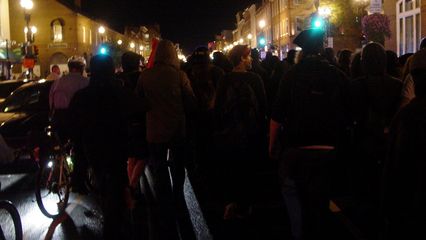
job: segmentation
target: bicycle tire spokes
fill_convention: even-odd
[[[60,156],[56,156],[57,161],[51,161],[45,164],[42,167],[39,172],[36,191],[37,202],[43,214],[49,217],[55,217],[64,211],[68,202],[69,194],[69,175],[64,164],[63,165],[64,159]],[[47,177],[47,181],[43,180]]]

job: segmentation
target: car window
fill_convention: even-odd
[[[4,112],[13,112],[25,109],[25,110],[29,110],[36,109],[37,106],[40,100],[41,90],[40,88],[36,87],[28,87],[30,88],[25,88],[14,92],[13,94],[8,97],[2,105],[2,107],[1,111]]]

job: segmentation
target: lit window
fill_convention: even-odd
[[[63,28],[65,24],[64,20],[59,18],[54,20],[51,23],[52,32],[52,36],[53,42],[62,42],[63,40]]]
[[[399,0],[396,4],[397,26],[397,51],[400,56],[407,53],[412,53],[416,52],[419,46],[421,39],[421,30],[420,7],[420,0]]]

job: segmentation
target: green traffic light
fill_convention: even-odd
[[[315,22],[315,27],[321,27],[322,23],[321,25],[321,21],[317,20]]]
[[[323,27],[324,23],[324,20],[320,18],[317,18],[313,20],[313,27],[315,28],[319,28]]]

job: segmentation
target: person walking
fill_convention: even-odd
[[[183,193],[183,187],[185,176],[185,162],[187,157],[185,153],[186,133],[186,114],[194,111],[196,100],[187,75],[181,70],[175,46],[168,40],[161,40],[158,44],[155,56],[154,66],[142,72],[137,84],[137,93],[143,95],[146,99],[150,109],[146,114],[147,128],[147,138],[150,156],[146,163],[148,178],[154,198],[152,206],[150,239],[178,239],[178,231],[183,239],[193,239],[194,235]],[[179,224],[177,229],[176,222]]]
[[[300,33],[293,42],[302,48],[301,60],[289,70],[280,83],[276,101],[272,113],[270,125],[270,137],[269,150],[271,158],[279,160],[279,174],[281,181],[282,193],[287,207],[291,225],[293,239],[318,239],[327,237],[326,227],[329,199],[329,191],[330,185],[329,176],[331,164],[334,160],[340,139],[347,123],[347,80],[344,74],[319,54],[323,51],[323,40],[324,32],[316,29],[309,29]],[[282,153],[277,154],[280,148]]]

